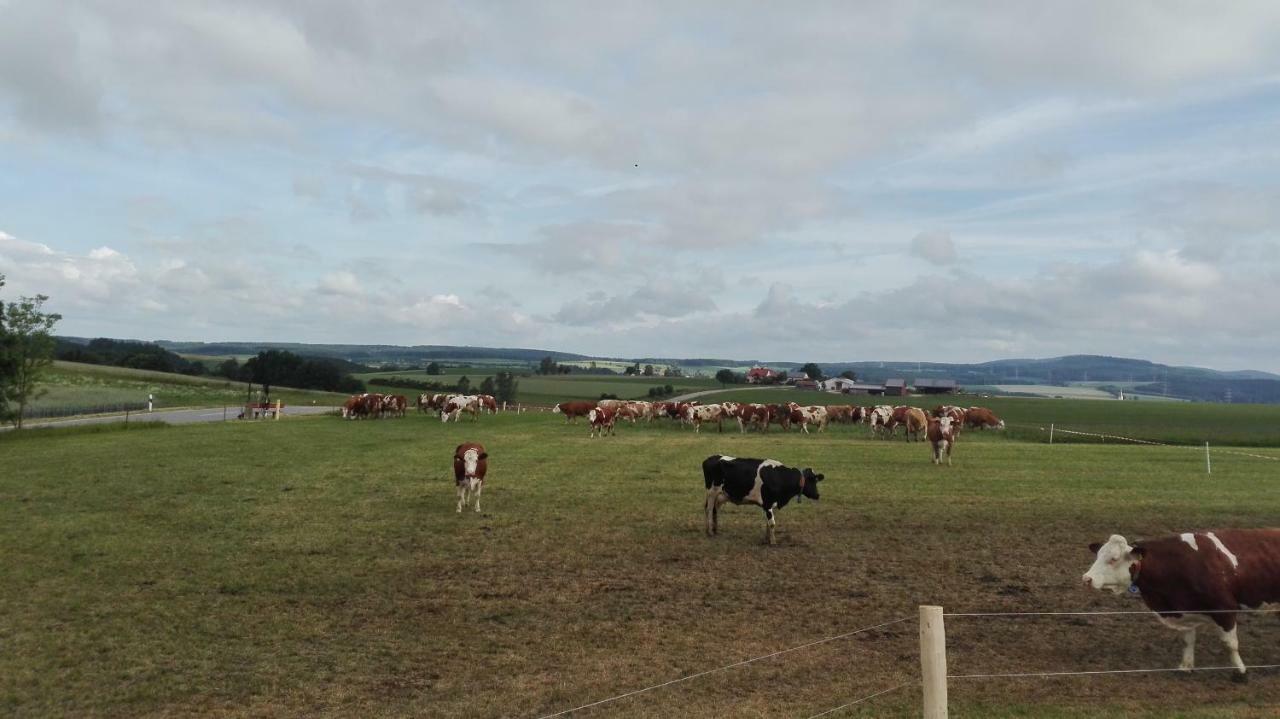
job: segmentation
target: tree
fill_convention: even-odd
[[[655,375],[654,366],[651,364],[645,364],[643,371],[643,376],[650,377]]]
[[[495,382],[493,377],[486,377],[481,383],[479,389],[479,393],[494,396],[496,393],[496,389]]]
[[[33,297],[20,297],[18,302],[0,306],[0,414],[21,430],[27,409],[32,402],[44,394],[44,390],[36,389],[45,371],[52,363],[56,342],[51,333],[54,326],[62,318],[60,314],[43,312],[43,304],[48,300],[47,296],[37,295]],[[0,275],[0,288],[5,283]]]
[[[471,382],[467,376],[463,374],[459,379],[456,386],[458,392],[464,394],[469,393],[471,386]]]
[[[275,350],[259,351],[258,356],[247,359],[244,368],[249,380],[262,386],[263,393],[265,400],[269,402],[271,386],[283,382],[288,377],[297,373],[297,365],[301,364],[301,358],[287,351]]]
[[[804,365],[800,371],[808,375],[809,379],[816,381],[822,381],[825,377],[821,368],[815,363],[810,362]]]
[[[732,370],[727,369],[722,369],[716,372],[715,379],[723,385],[736,383],[736,377]]]
[[[624,371],[624,375],[628,376],[632,376],[637,374],[638,372],[637,368],[633,366],[627,366]]]
[[[496,401],[510,403],[515,402],[518,389],[518,382],[512,372],[499,372],[496,376],[496,385],[494,393]]]
[[[846,370],[841,372],[839,376],[850,380],[856,382],[858,378],[856,372],[850,370]]]
[[[431,375],[437,375],[441,374],[441,368],[438,362],[432,361],[427,365],[426,370],[426,374]]]
[[[236,380],[240,379],[240,366],[238,361],[234,357],[226,360],[219,364],[215,374],[231,379]]]
[[[557,366],[555,362],[550,356],[546,356],[540,361],[538,373],[544,375],[548,375],[557,373],[559,368]]]

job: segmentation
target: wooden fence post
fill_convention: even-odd
[[[1049,434],[1049,444],[1051,445],[1053,444],[1054,432],[1055,424],[1051,423]]]
[[[274,419],[279,421],[282,407],[282,401],[278,399],[276,403]]]
[[[943,608],[939,606],[920,606],[919,627],[924,719],[946,719],[948,715],[946,653],[946,647]]]
[[[1210,450],[1209,443],[1207,440],[1205,443],[1206,475],[1211,475],[1211,469]]]

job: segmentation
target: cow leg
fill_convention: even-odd
[[[1231,663],[1237,668],[1237,673],[1233,675],[1233,681],[1242,682],[1247,680],[1246,667],[1241,658],[1239,652],[1239,643],[1237,633],[1237,627],[1234,623],[1234,617],[1232,617],[1232,626],[1230,630],[1220,629],[1221,633],[1221,639],[1229,651]]]
[[[777,545],[775,530],[776,524],[775,513],[773,509],[765,509],[766,521],[765,543],[771,546]]]
[[[480,499],[483,487],[483,481],[479,480],[474,483],[474,488],[475,506],[474,511],[478,513],[481,512],[480,503]]]
[[[457,513],[461,513],[466,500],[467,490],[467,485],[465,481],[458,483],[457,487],[458,491],[458,498]]]
[[[714,536],[718,531],[718,509],[723,500],[721,498],[722,491],[717,487],[713,487],[707,490],[706,496],[704,502],[704,507],[706,518],[706,533],[708,537]]]
[[[1197,631],[1195,625],[1181,631],[1184,646],[1179,669],[1184,670],[1190,670],[1194,668],[1195,664],[1195,658],[1194,660]]]
[[[945,442],[945,449],[947,458],[947,462],[948,466],[951,466],[951,459],[952,449],[954,445],[954,441],[953,440]]]

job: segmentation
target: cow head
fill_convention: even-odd
[[[948,415],[943,415],[937,418],[937,421],[940,427],[941,432],[944,436],[950,434],[952,430],[953,418]]]
[[[819,493],[817,483],[824,478],[824,474],[816,474],[809,468],[804,468],[801,473],[803,481],[802,488],[802,494],[806,497],[815,500],[819,500]]]
[[[1117,594],[1124,593],[1132,583],[1145,551],[1142,547],[1131,547],[1122,535],[1112,535],[1106,543],[1092,543],[1089,550],[1097,555],[1092,566],[1082,577],[1085,586],[1101,590],[1108,589]]]
[[[487,458],[487,452],[482,452],[474,448],[469,448],[460,457],[464,470],[464,476],[468,478],[474,478],[476,474],[478,463],[479,461]]]

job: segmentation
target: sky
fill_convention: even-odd
[[[0,0],[0,249],[1,299],[44,293],[62,334],[160,340],[483,345],[540,348],[614,357],[706,357],[799,361],[884,360],[962,362],[1089,353],[1226,369],[1280,370],[1280,2],[1129,2],[469,2],[272,0],[156,3]]]

